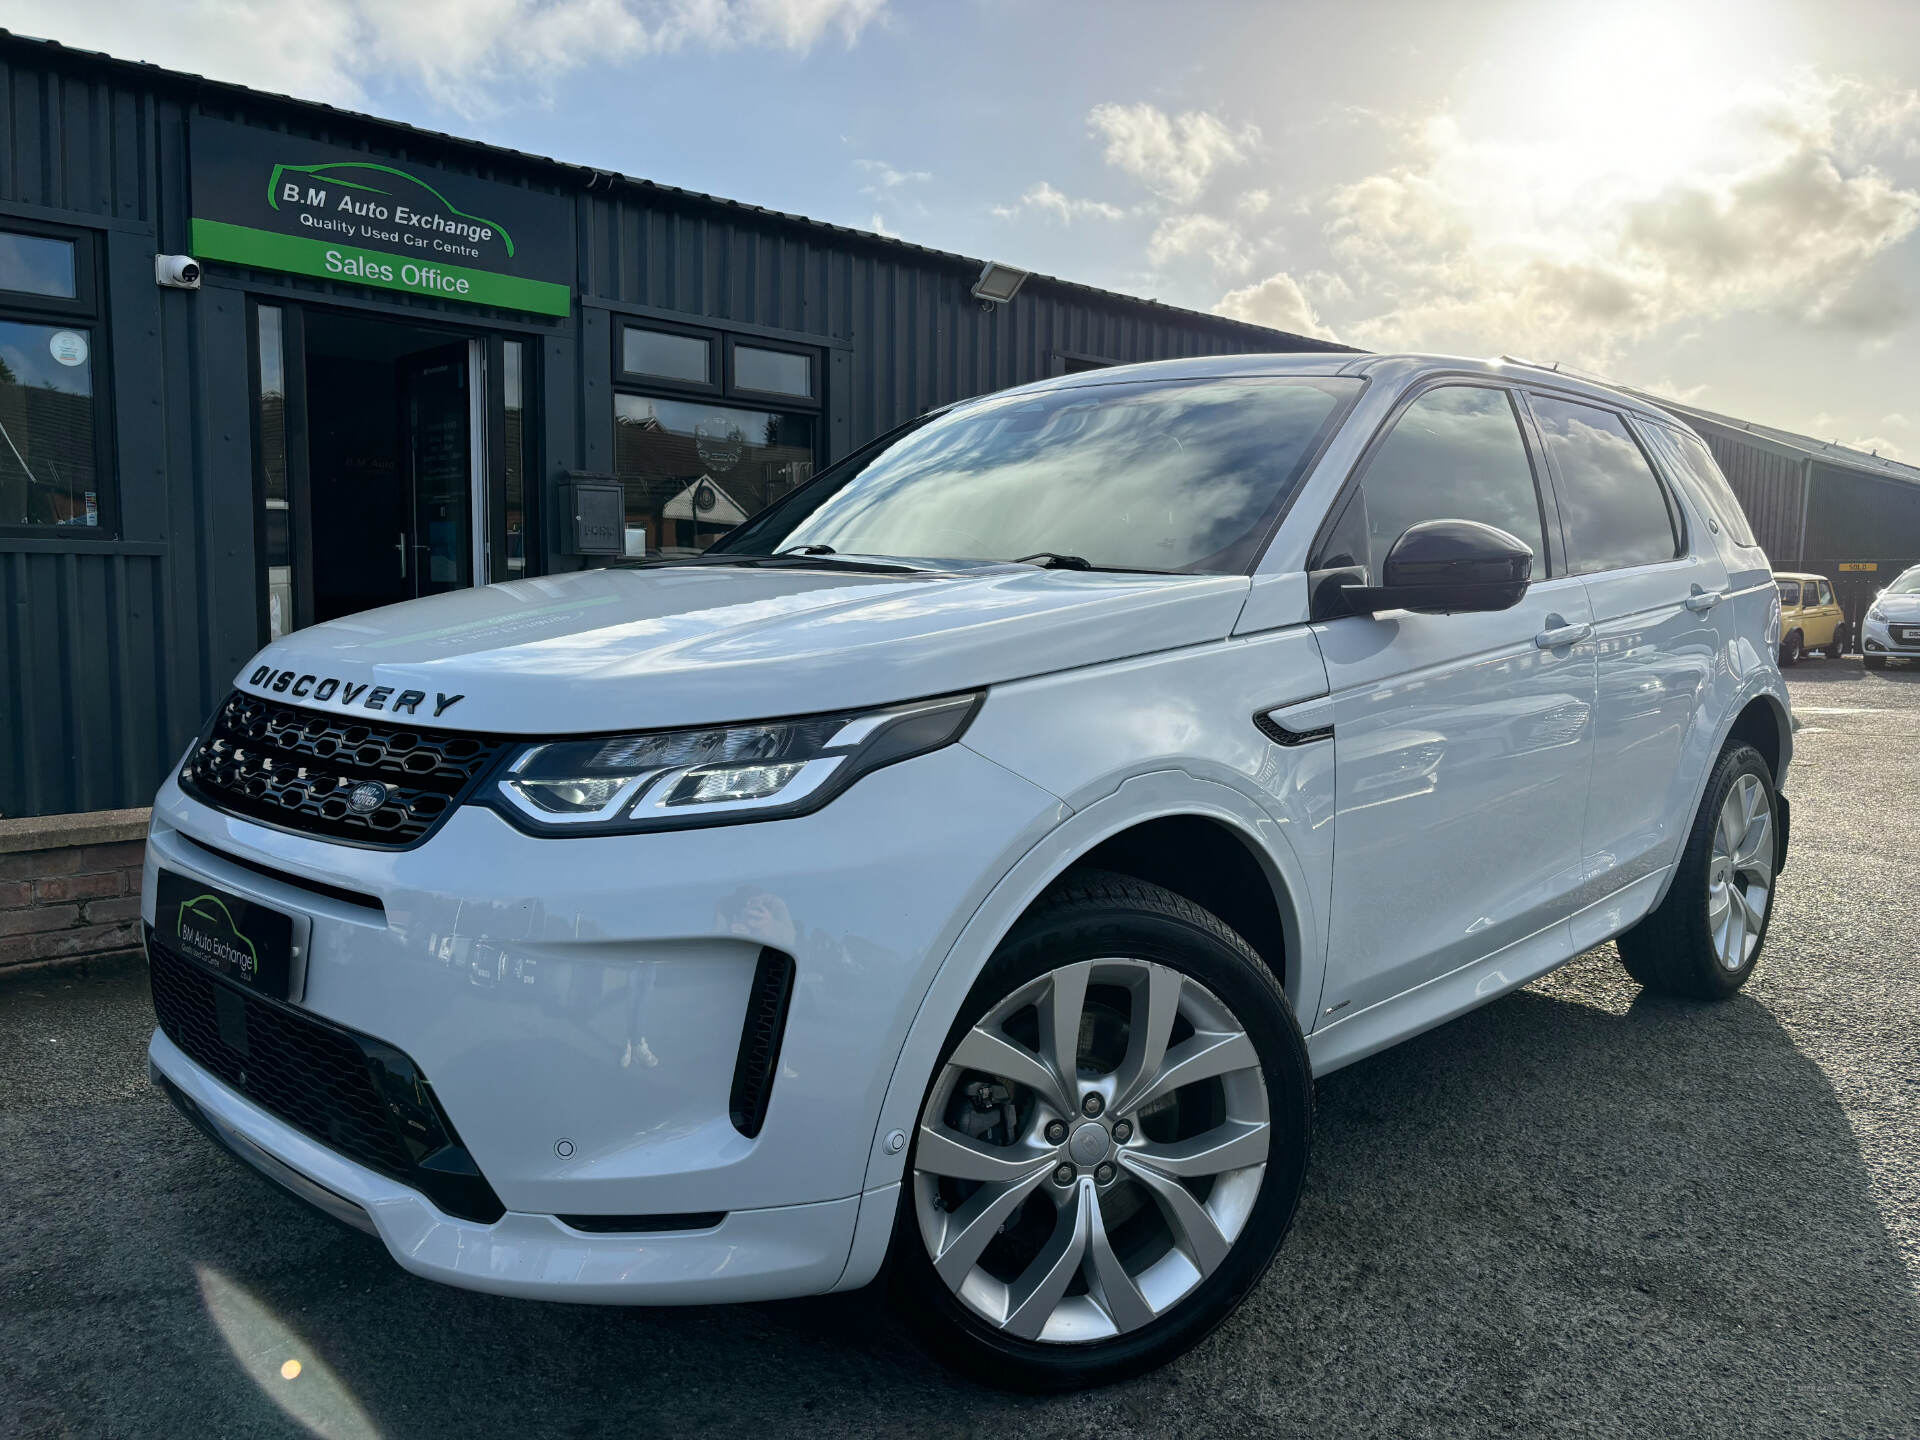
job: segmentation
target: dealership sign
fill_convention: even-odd
[[[571,309],[571,209],[564,198],[196,115],[192,122],[192,249],[198,258],[349,282],[440,299],[562,316]]]

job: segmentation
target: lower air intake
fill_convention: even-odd
[[[730,1119],[735,1128],[747,1138],[757,1137],[764,1123],[776,1072],[795,973],[793,958],[770,948],[763,948],[756,967],[745,1016],[730,1096]]]

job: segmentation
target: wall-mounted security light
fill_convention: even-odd
[[[1012,301],[1027,278],[1029,272],[996,262],[988,261],[972,288],[971,294],[981,302],[983,310]]]
[[[198,289],[201,283],[202,273],[200,263],[189,255],[155,254],[155,282],[162,287],[189,289]]]

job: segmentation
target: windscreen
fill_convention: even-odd
[[[1247,569],[1315,452],[1357,396],[1359,380],[1245,377],[1182,382],[1140,381],[1010,395],[943,414],[832,470],[739,527],[712,548],[717,553],[764,554],[815,546],[845,555],[1005,561],[1047,554],[1081,559],[1098,568],[1226,574]]]
[[[1920,567],[1903,573],[1889,585],[1884,593],[1891,595],[1907,595],[1920,594]]]

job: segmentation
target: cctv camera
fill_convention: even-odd
[[[155,258],[155,277],[158,284],[166,287],[188,289],[199,289],[203,272],[200,263],[190,256],[157,254]]]

